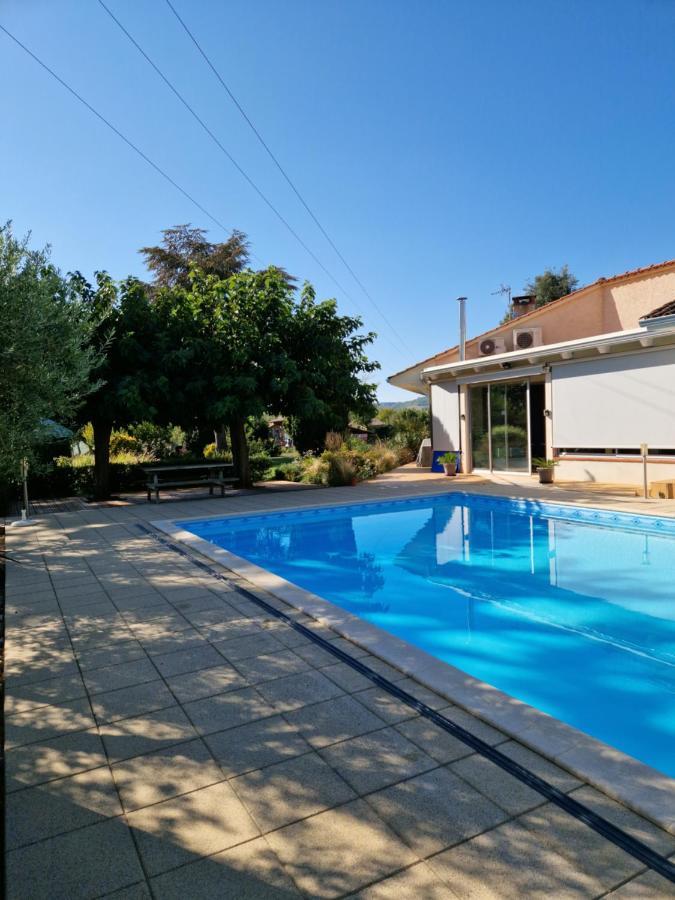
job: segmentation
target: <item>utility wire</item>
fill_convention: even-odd
[[[96,117],[102,122],[149,165],[212,221],[226,232],[230,230],[180,185],[163,169],[149,157],[135,144],[106,118],[100,113],[83,97],[4,26],[0,23],[0,29],[35,61],[43,69],[49,74]]]
[[[308,246],[285,218],[262,191],[226,148],[211,129],[170,80],[151,58],[110,9],[103,0],[98,0],[100,5],[167,86],[188,111],[247,182],[323,271],[337,286],[342,293],[356,306],[356,303],[349,293]]]
[[[401,344],[403,348],[407,350],[405,342],[365,286],[334,242],[297,187],[260,133],[191,30],[176,9],[171,0],[166,0],[167,5],[223,88],[249,126],[264,149],[296,196],[361,290]]]

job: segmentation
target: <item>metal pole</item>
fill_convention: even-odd
[[[647,463],[648,451],[648,445],[644,442],[640,447],[641,457],[642,455],[643,471],[643,496],[645,500],[648,499],[648,467]]]
[[[28,461],[24,458],[22,462],[23,488],[23,501],[24,507],[22,511],[22,519],[27,519],[28,515],[28,489],[27,485],[28,469]]]
[[[465,359],[466,331],[466,322],[465,309],[466,297],[459,297],[456,301],[460,304],[459,315],[459,354],[460,360],[462,363]]]

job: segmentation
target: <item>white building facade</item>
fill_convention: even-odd
[[[389,378],[390,383],[429,395],[434,454],[452,449],[460,454],[462,471],[530,475],[535,458],[556,459],[558,480],[641,485],[643,477],[641,449],[648,447],[648,481],[675,480],[675,261],[598,282],[544,308],[532,310],[467,344],[467,359],[460,361],[457,347]],[[620,320],[622,315],[628,327],[613,331],[601,331],[602,320]],[[555,341],[557,334],[569,334],[569,318],[579,331],[597,332]],[[613,310],[607,316],[608,297]]]

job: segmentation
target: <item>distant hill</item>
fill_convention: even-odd
[[[379,409],[394,409],[417,408],[425,409],[428,408],[428,398],[425,396],[420,396],[408,401],[401,401],[379,402]]]

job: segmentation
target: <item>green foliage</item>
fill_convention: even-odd
[[[285,399],[279,410],[289,416],[290,429],[295,445],[300,452],[322,449],[327,431],[344,432],[351,417],[368,421],[373,417],[376,409],[375,386],[364,379],[380,366],[367,358],[366,349],[374,339],[374,333],[359,334],[362,323],[359,318],[339,315],[334,299],[317,303],[314,290],[309,284],[305,284],[287,336],[287,345],[297,370],[295,389]]]
[[[533,458],[532,463],[533,467],[537,469],[552,469],[558,465],[558,463],[556,460],[544,458]]]
[[[203,451],[203,455],[205,459],[221,460],[229,462],[232,462],[232,453],[228,450],[217,450],[215,442],[205,445]]]
[[[547,268],[524,286],[525,293],[535,296],[535,307],[541,307],[574,291],[578,285],[578,280],[571,272],[566,263],[558,270]]]
[[[343,486],[350,485],[357,479],[357,469],[353,458],[350,454],[330,451],[326,451],[321,457],[327,465],[326,476],[326,481],[329,486]]]
[[[186,445],[186,434],[180,426],[171,424],[163,425],[147,421],[129,425],[128,431],[141,445],[142,452],[153,455],[157,460],[175,454]]]
[[[91,387],[90,374],[98,359],[90,340],[94,323],[89,310],[71,290],[49,259],[49,250],[29,250],[29,236],[17,240],[8,223],[0,227],[0,334],[0,480],[18,480],[22,458],[28,459],[30,466],[38,463],[37,447],[45,436],[40,431],[41,420],[49,418],[63,423],[71,420]]]
[[[438,457],[438,462],[443,465],[451,465],[456,464],[457,460],[457,454],[453,452],[448,451]]]
[[[271,458],[265,454],[252,454],[249,460],[251,483],[255,483],[263,480],[271,466]]]
[[[111,435],[110,442],[110,452],[111,458],[122,453],[133,454],[140,454],[143,448],[140,441],[126,431],[122,430],[114,430]]]
[[[386,420],[390,427],[392,443],[399,447],[405,447],[416,454],[423,439],[430,436],[428,411],[414,407],[386,411]]]

